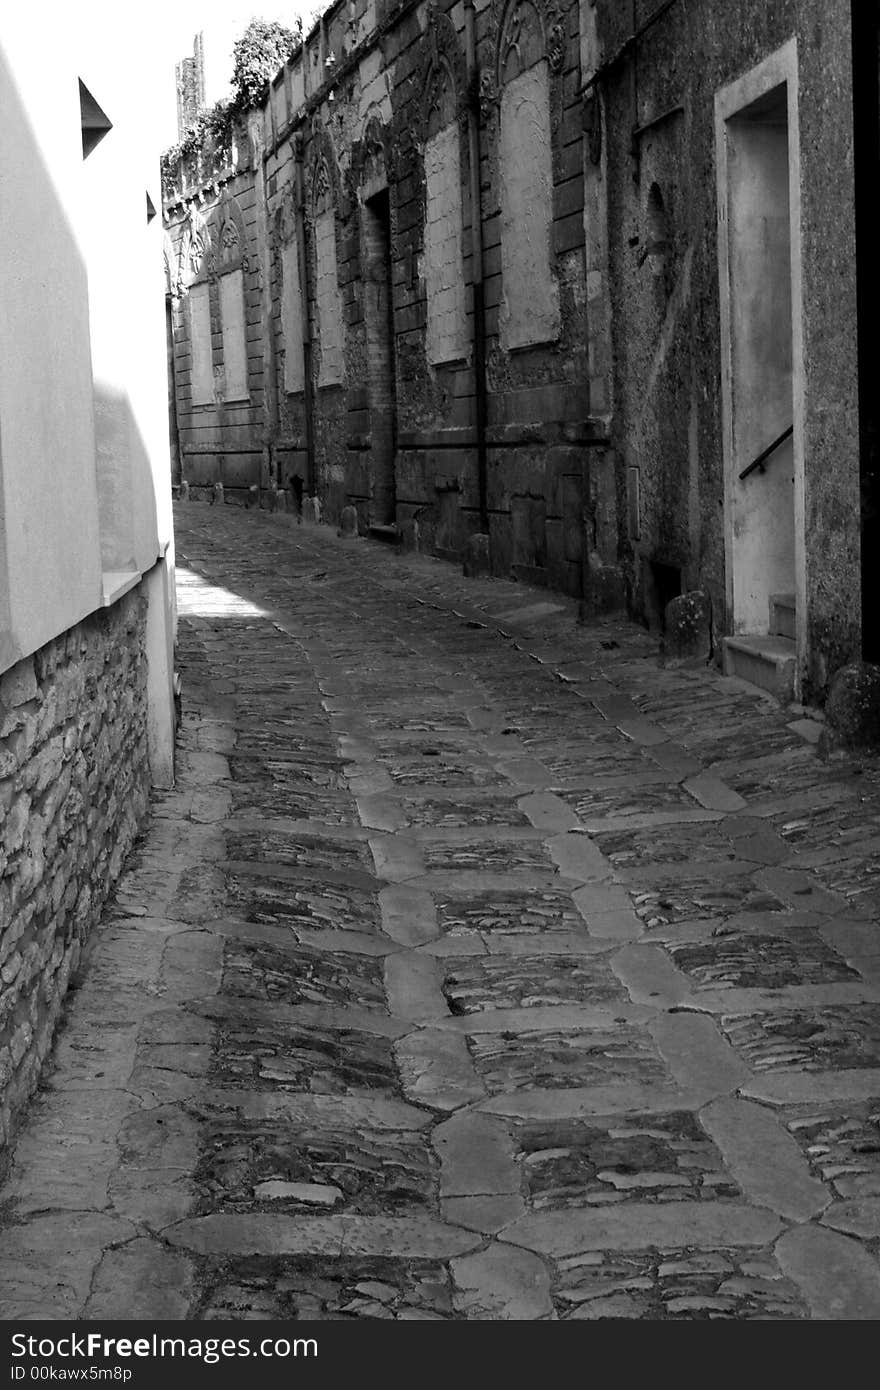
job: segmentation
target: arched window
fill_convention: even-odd
[[[498,80],[501,93],[500,112],[500,151],[502,300],[500,311],[501,346],[512,349],[555,340],[560,330],[559,292],[552,268],[552,228],[553,206],[550,100],[550,77],[542,19],[530,0],[511,0],[501,25],[498,55]]]

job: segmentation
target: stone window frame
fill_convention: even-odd
[[[202,283],[208,283],[212,334],[219,332],[222,341],[222,330],[219,283],[222,276],[237,270],[242,270],[243,318],[245,337],[245,353],[247,358],[247,277],[253,268],[249,235],[241,208],[235,196],[225,193],[205,216],[196,200],[191,204],[181,233],[175,271],[168,274],[173,298],[185,299],[192,288]],[[208,410],[225,403],[225,381],[222,348],[213,347],[214,400],[194,404],[193,409]],[[236,398],[236,403],[251,400],[249,386],[247,394]]]

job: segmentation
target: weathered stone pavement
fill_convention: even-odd
[[[163,796],[96,940],[4,1189],[0,1241],[2,1318],[835,1319],[880,1317],[880,774],[876,765],[815,756],[816,723],[712,672],[661,670],[654,638],[626,624],[577,627],[569,601],[505,583],[464,581],[451,566],[265,515],[193,503],[177,509],[184,709],[177,789]]]

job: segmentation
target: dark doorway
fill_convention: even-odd
[[[389,192],[385,189],[367,200],[363,207],[364,283],[364,307],[367,344],[367,367],[371,425],[370,476],[370,526],[391,527],[396,521],[395,479],[396,417],[396,385],[390,250],[391,236]]]

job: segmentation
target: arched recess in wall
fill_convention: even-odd
[[[217,229],[215,244],[214,271],[217,278],[222,342],[222,374],[219,381],[219,393],[226,402],[247,401],[249,397],[247,342],[246,280],[251,270],[247,229],[241,209],[235,199],[224,197],[215,214]]]
[[[361,200],[367,199],[389,186],[389,173],[392,162],[390,133],[381,118],[378,104],[373,104],[368,110],[363,122],[363,133],[353,152],[351,170],[352,183],[358,190]]]
[[[213,247],[209,226],[199,207],[194,203],[190,208],[183,229],[179,245],[178,281],[182,287],[187,288],[200,281],[207,278],[212,268]]]
[[[500,204],[502,287],[499,320],[501,347],[510,350],[556,340],[561,322],[553,243],[552,107],[554,103],[553,84],[562,67],[565,48],[564,27],[557,8],[537,0],[509,0],[498,22],[495,71],[499,106],[498,169]]]
[[[321,387],[339,385],[344,380],[344,338],[341,301],[338,280],[336,222],[340,191],[338,170],[331,140],[326,131],[317,125],[312,132],[312,158],[310,164],[309,187],[314,267],[312,283],[314,287],[315,325],[314,344],[318,361],[317,385]]]
[[[424,242],[421,275],[426,287],[426,359],[431,366],[462,360],[468,354],[468,329],[463,267],[463,220],[462,175],[466,155],[463,98],[465,87],[465,63],[455,28],[448,16],[432,8],[429,16],[421,81],[423,117],[421,134],[425,182]]]

